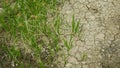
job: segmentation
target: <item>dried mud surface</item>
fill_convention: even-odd
[[[61,15],[63,15],[65,24],[69,24],[70,23],[72,19],[72,17],[73,13],[77,21],[79,18],[82,26],[83,27],[79,27],[83,30],[81,30],[81,39],[77,40],[78,41],[74,40],[74,46],[69,52],[69,54],[67,58],[65,67],[63,68],[120,68],[120,0],[69,0],[68,2],[67,0],[61,10]],[[66,29],[64,34],[65,34],[69,33],[68,29],[67,31]]]

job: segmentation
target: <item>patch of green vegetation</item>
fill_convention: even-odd
[[[81,57],[81,61],[85,61],[87,58],[87,53],[83,53]]]
[[[73,35],[78,33],[80,25],[80,19],[79,21],[75,21],[74,15],[73,14],[72,21],[72,33]]]
[[[59,3],[58,0],[17,0],[9,2],[9,0],[4,0],[2,3],[2,7],[4,11],[3,12],[1,16],[0,14],[0,32],[8,33],[7,34],[11,36],[9,37],[8,35],[7,42],[5,40],[4,45],[1,43],[0,44],[3,46],[1,47],[8,55],[9,58],[10,56],[10,60],[15,62],[15,63],[18,68],[35,68],[33,67],[42,68],[47,68],[51,66],[58,51],[60,51],[61,47],[59,43],[62,41],[60,35],[61,34],[60,29],[61,25],[63,25],[62,22],[63,22],[61,17],[59,16],[58,3]],[[73,34],[76,35],[79,29],[79,24],[81,23],[75,21],[74,17],[73,16],[72,27],[72,34]],[[71,35],[71,36],[70,40],[68,40],[64,39],[63,42],[68,51],[71,49],[72,45],[72,41],[73,35]],[[49,16],[50,14],[53,18],[52,21],[49,21]],[[31,51],[27,53],[26,50],[31,50]],[[22,51],[21,48],[22,47],[25,51]],[[21,42],[19,45],[18,42]],[[26,58],[30,57],[29,58],[29,59]],[[12,43],[11,41],[12,39]],[[10,44],[6,44],[8,43]],[[63,4],[63,1],[62,2]],[[22,53],[23,52],[25,53]],[[30,56],[29,54],[30,53]]]

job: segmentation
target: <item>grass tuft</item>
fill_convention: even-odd
[[[10,63],[8,65],[12,68],[12,67],[23,68],[49,68],[54,65],[55,58],[57,58],[57,52],[61,50],[62,47],[60,43],[64,43],[64,44],[68,51],[72,48],[73,38],[73,37],[71,34],[71,38],[68,40],[64,38],[61,38],[61,25],[64,25],[61,17],[60,18],[58,7],[60,6],[57,4],[60,4],[58,0],[14,0],[6,0],[2,2],[2,6],[3,10],[2,14],[0,16],[0,31],[1,33],[5,33],[4,35],[5,37],[3,43],[0,43],[2,45],[0,48],[2,48],[2,51],[3,49],[6,55],[7,53],[7,61],[8,59]],[[80,21],[76,22],[73,15],[72,26],[72,34],[74,34],[75,35],[79,31],[79,27]],[[50,21],[49,21],[50,15],[53,19]],[[4,61],[3,63],[3,67],[8,64],[6,64],[4,66]],[[12,61],[13,65],[10,65]],[[60,2],[63,3],[63,2],[64,1]],[[64,39],[63,41],[61,40]],[[4,54],[3,56],[5,56]],[[2,60],[4,60],[3,58]],[[10,36],[7,36],[8,35]]]

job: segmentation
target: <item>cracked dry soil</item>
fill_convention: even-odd
[[[68,2],[67,0],[61,10],[61,13],[65,19],[64,22],[68,24],[70,23],[72,19],[72,17],[73,13],[77,21],[79,18],[82,25],[83,25],[81,33],[82,36],[80,40],[75,41],[75,43],[73,47],[70,51],[66,61],[67,62],[64,68],[120,68],[120,0],[69,0]],[[68,33],[66,32],[66,30],[64,34]],[[81,59],[84,58],[84,60]]]

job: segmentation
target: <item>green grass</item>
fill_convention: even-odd
[[[64,25],[62,19],[59,15],[59,10],[57,9],[58,5],[58,0],[16,0],[14,3],[6,2],[10,0],[6,0],[2,2],[3,11],[4,10],[0,16],[0,32],[5,33],[5,35],[7,42],[0,43],[2,45],[0,48],[2,48],[6,54],[11,58],[7,60],[15,61],[14,62],[16,65],[17,63],[16,67],[21,68],[35,68],[33,67],[41,68],[47,68],[51,66],[54,61],[53,59],[54,59],[57,53],[57,52],[61,50],[61,46],[59,43],[63,42],[68,51],[72,48],[72,40],[74,36],[72,34],[76,35],[79,30],[79,20],[76,24],[76,22],[73,16],[72,27],[72,32],[70,40],[65,39],[60,37],[61,33],[61,25]],[[49,16],[50,14],[53,18],[52,21],[49,21]],[[31,58],[27,59],[28,55],[26,55],[30,53]],[[19,45],[18,42],[21,42]],[[29,50],[31,51],[26,51]],[[10,36],[7,36],[8,35]],[[13,42],[10,42],[11,41]],[[7,44],[8,43],[10,44]],[[33,62],[35,63],[32,63]]]
[[[77,31],[79,31],[80,23],[80,19],[79,21],[75,21],[74,15],[73,14],[72,21],[72,34],[74,35],[80,32]]]

